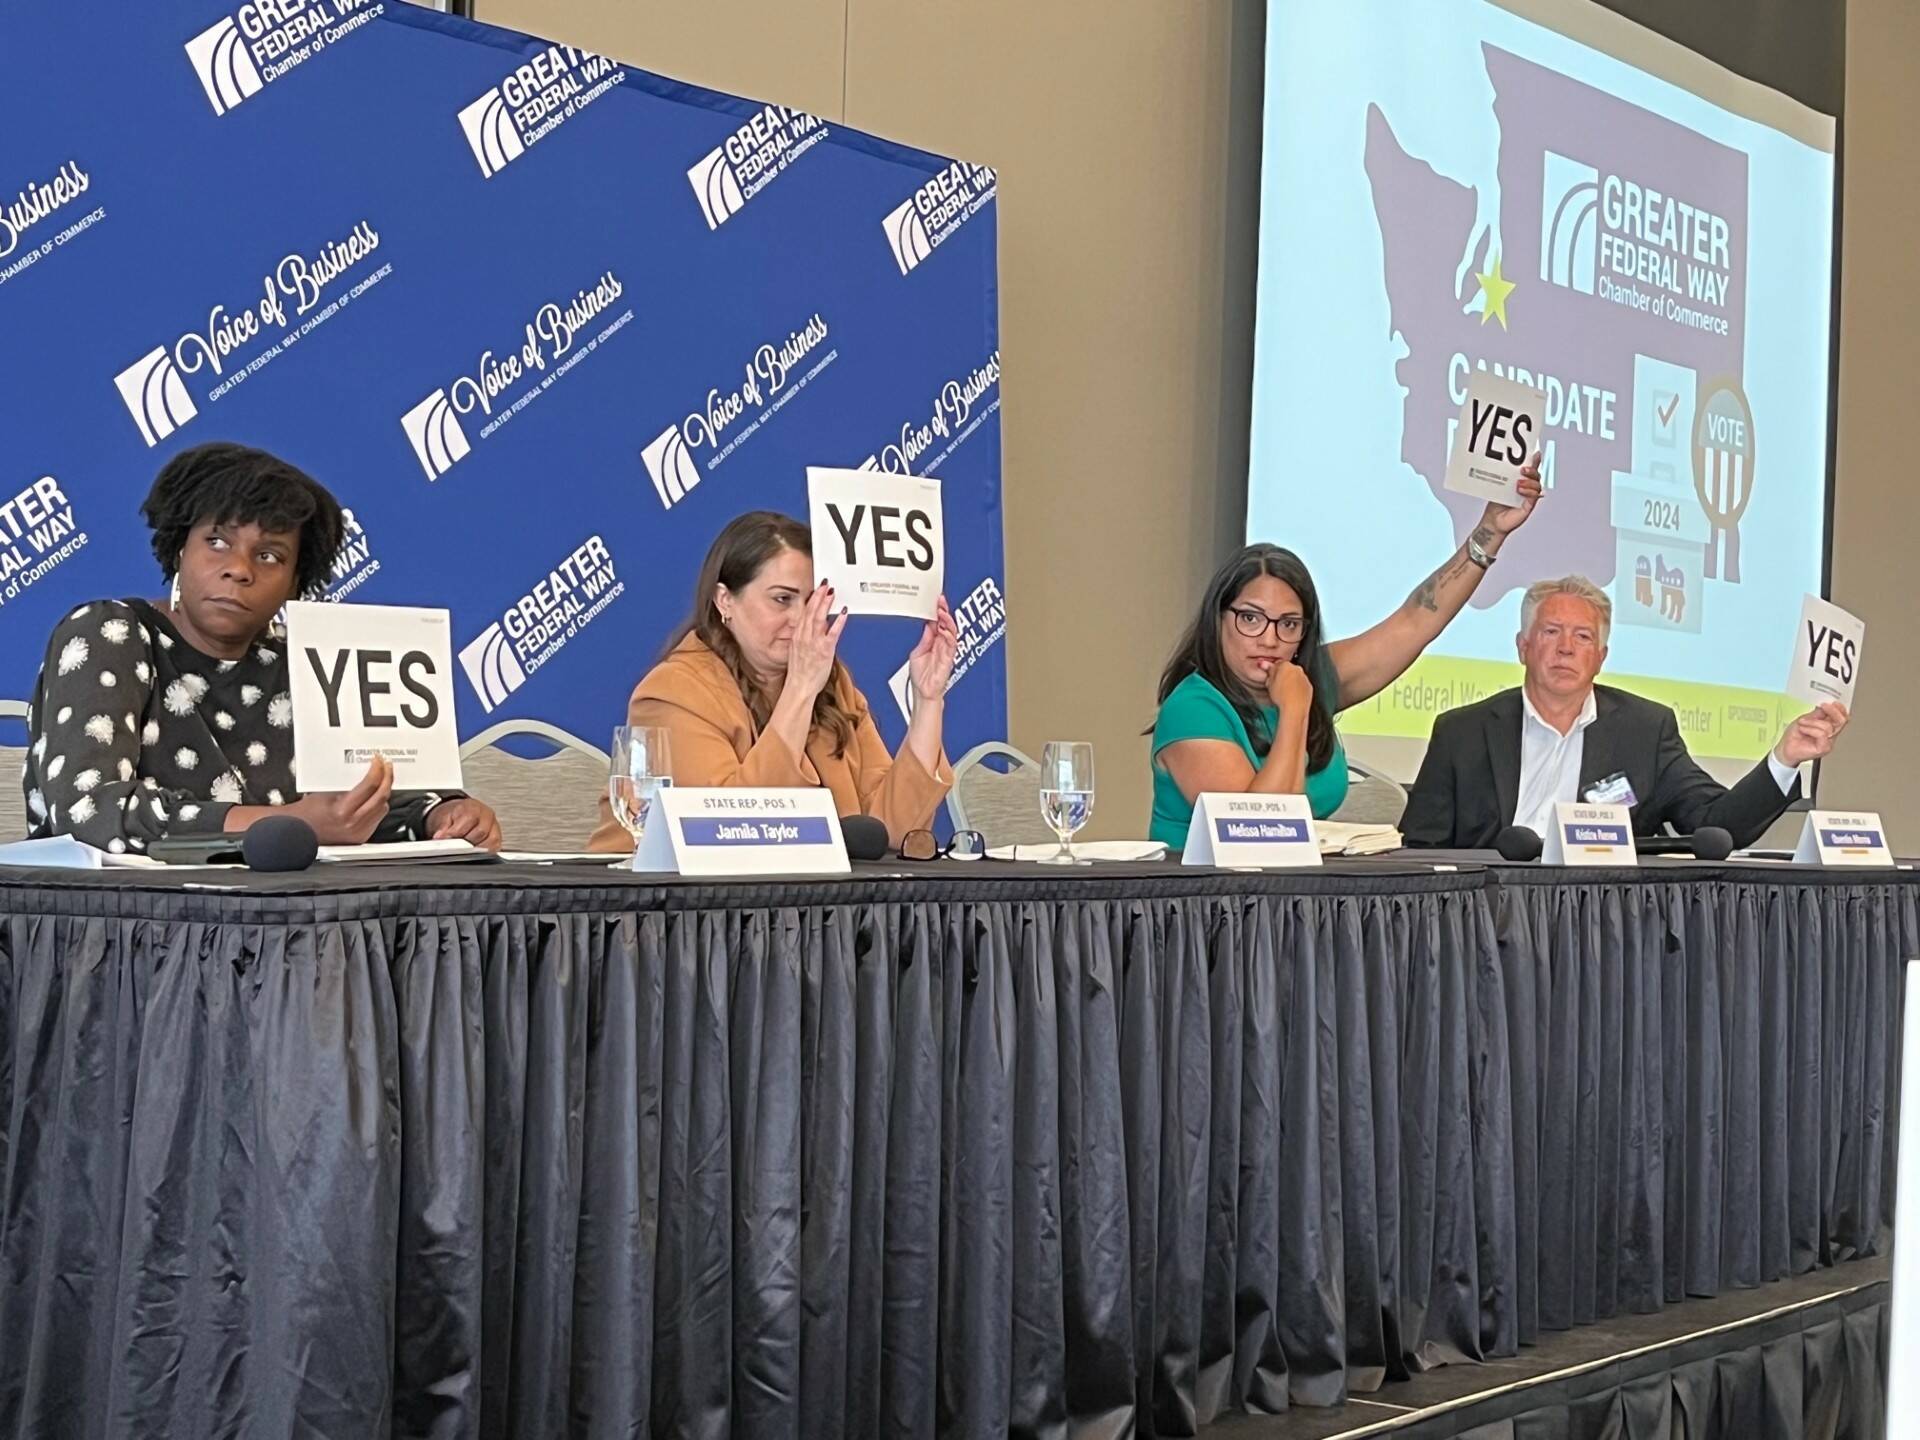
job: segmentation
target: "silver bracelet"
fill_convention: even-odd
[[[1495,562],[1496,557],[1485,550],[1473,536],[1469,534],[1466,543],[1469,560],[1484,571],[1488,570]]]

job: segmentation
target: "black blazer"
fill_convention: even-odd
[[[1670,708],[1607,686],[1595,686],[1596,718],[1586,730],[1578,791],[1581,798],[1597,781],[1624,772],[1638,801],[1632,811],[1635,834],[1653,835],[1667,822],[1684,835],[1707,825],[1726,828],[1739,848],[1753,844],[1800,793],[1799,782],[1784,795],[1764,759],[1731,790],[1717,783],[1691,759]],[[1411,793],[1401,827],[1407,845],[1471,849],[1491,848],[1499,832],[1513,823],[1520,782],[1523,710],[1521,689],[1516,688],[1446,713],[1436,721],[1423,765]]]

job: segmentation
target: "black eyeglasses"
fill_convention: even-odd
[[[931,830],[917,829],[907,833],[903,838],[898,853],[900,859],[910,861],[930,861],[943,858],[970,861],[987,858],[987,838],[977,830],[958,830],[943,846]]]
[[[1284,641],[1298,641],[1304,632],[1305,617],[1296,613],[1272,618],[1256,607],[1230,607],[1236,629],[1242,635],[1249,638],[1261,638],[1270,628]]]

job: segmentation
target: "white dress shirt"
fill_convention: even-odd
[[[1546,837],[1551,827],[1555,802],[1576,802],[1584,755],[1584,735],[1597,716],[1596,698],[1590,689],[1578,719],[1564,736],[1542,718],[1522,686],[1523,710],[1520,778],[1513,823]],[[1796,769],[1783,765],[1770,750],[1767,765],[1783,795],[1790,794],[1798,776]]]

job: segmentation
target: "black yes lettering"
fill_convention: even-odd
[[[934,561],[934,551],[931,530],[931,517],[926,511],[912,510],[906,516],[906,530],[911,543],[908,560],[913,567],[924,572],[932,570]]]
[[[863,504],[853,507],[850,520],[843,516],[839,508],[829,502],[827,509],[841,538],[845,553],[845,563],[849,565],[857,563],[856,542],[866,508]]]
[[[875,560],[879,566],[891,568],[903,568],[907,562],[896,554],[890,553],[890,547],[898,543],[901,537],[897,524],[902,513],[897,506],[873,506],[872,513],[875,542]]]
[[[1533,418],[1524,412],[1515,414],[1513,422],[1512,441],[1507,450],[1507,459],[1514,464],[1523,464],[1531,447],[1530,441],[1533,425]]]
[[[1496,407],[1477,400],[1471,403],[1470,450],[1481,451],[1483,438],[1496,413]]]
[[[1853,684],[1857,663],[1857,642],[1851,638],[1845,638],[1835,629],[1809,621],[1806,628],[1808,647],[1806,662],[1809,667],[1820,669],[1843,684]]]
[[[872,539],[872,563],[885,568],[913,568],[924,572],[932,570],[935,559],[935,541],[932,516],[926,511],[890,505],[855,506],[847,517],[836,506],[829,504],[827,509],[839,534],[848,565],[858,562],[857,543],[863,526],[870,530]]]
[[[431,677],[435,672],[431,658],[423,652],[413,651],[406,654],[400,662],[400,676],[403,686],[423,703],[418,714],[411,704],[403,704],[401,713],[410,725],[422,729],[431,728],[437,720],[439,712],[438,701],[432,690],[417,677],[422,674]]]
[[[397,728],[398,720],[392,714],[376,714],[373,705],[374,696],[388,694],[392,687],[387,681],[373,679],[370,672],[374,665],[391,666],[393,657],[388,650],[360,651],[357,664],[363,723],[370,728]]]
[[[319,653],[311,647],[305,647],[305,653],[313,671],[321,686],[327,707],[329,726],[338,727],[341,723],[339,706],[340,690],[344,681],[347,659],[347,651],[340,651],[330,677]]]
[[[1470,449],[1495,461],[1504,460],[1516,464],[1524,463],[1529,453],[1535,422],[1532,416],[1507,407],[1474,400],[1471,408]]]

